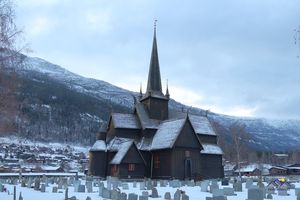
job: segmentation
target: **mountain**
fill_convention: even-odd
[[[18,126],[17,135],[23,137],[39,141],[68,142],[89,145],[95,141],[97,133],[102,125],[107,123],[110,112],[133,112],[134,96],[139,95],[132,92],[115,86],[106,82],[80,76],[69,71],[57,65],[52,64],[42,59],[24,56],[24,63],[14,69],[17,75],[19,86],[18,99],[21,105]],[[232,124],[236,122],[246,125],[246,130],[250,137],[246,143],[251,147],[258,150],[275,151],[288,151],[296,149],[300,149],[300,120],[274,120],[254,118],[245,118],[233,117],[209,112],[208,117],[213,123],[219,125],[217,132],[224,135],[228,139],[230,136],[229,129]],[[175,101],[171,100],[169,105],[170,109],[182,110],[201,115],[205,114],[204,110],[197,108],[191,108]]]

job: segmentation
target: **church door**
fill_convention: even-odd
[[[185,168],[185,179],[191,179],[192,177],[192,163],[191,159],[185,159],[185,166],[184,164]]]

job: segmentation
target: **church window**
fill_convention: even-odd
[[[135,164],[128,164],[128,171],[134,171],[135,169]]]
[[[160,169],[160,161],[159,156],[155,156],[154,159],[154,168],[158,169],[159,167]]]
[[[112,172],[117,172],[117,165],[113,165],[112,168]]]
[[[190,152],[191,151],[187,150],[185,152],[185,157],[190,157]]]

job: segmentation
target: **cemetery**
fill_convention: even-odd
[[[10,176],[0,178],[0,200],[7,200],[11,199],[16,200],[44,199],[51,200],[100,200],[104,199],[121,200],[150,200],[154,199],[179,200],[255,200],[271,199],[278,200],[284,199],[289,200],[300,200],[300,177],[289,177],[286,181],[281,183],[275,177],[265,177],[261,178],[257,177],[245,177],[241,178],[237,177],[226,178],[217,180],[216,179],[199,181],[189,180],[184,181],[180,180],[153,180],[149,179],[125,180],[121,180],[115,177],[107,177],[106,180],[88,176],[49,176],[44,175],[40,176]]]

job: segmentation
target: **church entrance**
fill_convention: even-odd
[[[191,179],[192,177],[192,163],[191,159],[185,159],[185,166],[184,164],[185,168],[185,179]]]

